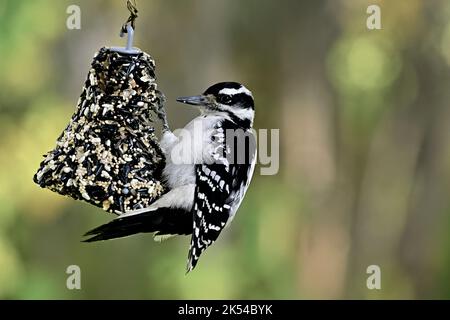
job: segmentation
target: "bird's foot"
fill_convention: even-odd
[[[170,130],[165,109],[164,104],[166,100],[166,99],[163,93],[161,92],[159,92],[160,96],[160,102],[157,108],[156,113],[158,117],[162,122],[162,128],[163,132],[167,131],[171,131]]]

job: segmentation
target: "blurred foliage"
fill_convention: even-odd
[[[243,82],[255,93],[257,108],[256,128],[280,128],[280,173],[275,176],[261,176],[257,167],[253,182],[234,222],[217,243],[207,251],[194,272],[186,276],[184,272],[189,238],[182,237],[157,244],[146,234],[120,240],[93,244],[80,243],[82,233],[114,217],[100,210],[41,189],[31,181],[43,153],[51,149],[72,114],[93,55],[102,45],[118,45],[125,41],[116,35],[127,16],[125,1],[97,1],[7,0],[0,3],[0,255],[0,297],[25,299],[132,298],[216,298],[273,299],[324,298],[450,298],[450,136],[448,127],[450,84],[450,2],[443,0],[424,1],[339,0],[297,1],[247,0],[138,1],[139,14],[135,44],[156,58],[159,86],[168,98],[168,115],[173,129],[182,126],[197,113],[173,102],[176,96],[198,93],[214,82],[228,80]],[[373,263],[382,267],[382,290],[369,291],[366,287],[366,267]],[[367,6],[376,3],[382,8],[382,30],[370,31],[366,28]],[[66,267],[73,264],[80,265],[82,274],[82,290],[66,290]],[[68,30],[66,8],[72,4],[80,5],[82,15],[82,30]]]

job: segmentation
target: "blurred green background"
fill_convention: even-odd
[[[82,233],[113,218],[95,207],[63,197],[35,185],[31,180],[44,153],[51,149],[72,114],[94,54],[103,45],[123,45],[117,33],[128,16],[124,1],[2,0],[0,10],[0,297],[26,299],[132,298],[145,299],[207,298],[268,299],[341,298],[377,299],[450,298],[450,89],[450,2],[446,0],[351,1],[245,0],[138,1],[139,14],[135,44],[156,59],[159,88],[166,94],[169,120],[172,128],[183,127],[197,112],[174,102],[176,96],[200,93],[215,81],[232,80],[245,83],[256,95],[256,128],[280,128],[280,172],[274,176],[260,176],[258,167],[253,181],[234,223],[203,256],[196,270],[185,277],[185,267],[189,238],[183,237],[156,244],[150,235],[139,235],[121,240],[91,244],[80,243]],[[369,4],[379,4],[382,10],[382,30],[368,31],[366,10]],[[373,264],[382,267],[382,290],[368,290],[366,268]],[[66,267],[80,265],[82,291],[66,289]],[[73,3],[81,7],[81,30],[66,29],[67,7]]]

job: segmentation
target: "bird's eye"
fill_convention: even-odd
[[[219,102],[221,103],[228,104],[232,102],[232,97],[229,95],[220,95],[219,98]]]

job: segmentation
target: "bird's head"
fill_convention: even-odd
[[[204,93],[200,95],[177,98],[177,101],[188,104],[198,106],[202,113],[209,114],[222,114],[230,118],[234,122],[245,128],[251,128],[254,117],[254,102],[252,92],[241,84],[234,82],[221,82],[209,87]]]

